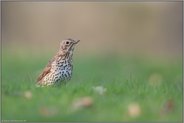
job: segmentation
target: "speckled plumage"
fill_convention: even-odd
[[[73,67],[72,62],[73,51],[75,46],[79,41],[80,40],[76,41],[72,39],[66,39],[68,40],[64,40],[61,42],[59,51],[57,53],[51,61],[49,61],[48,65],[45,67],[43,71],[40,75],[37,80],[37,86],[46,86],[55,85],[59,85],[64,81],[70,80],[71,79]]]

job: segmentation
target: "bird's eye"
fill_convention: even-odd
[[[67,44],[69,44],[68,40],[66,43]]]

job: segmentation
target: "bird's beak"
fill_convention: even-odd
[[[79,40],[78,40],[74,43],[76,44],[81,41]]]

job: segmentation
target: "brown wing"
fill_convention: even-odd
[[[43,78],[44,77],[49,73],[51,69],[51,65],[52,63],[55,59],[55,57],[51,60],[50,60],[46,67],[45,67],[43,71],[39,76],[37,79],[37,82],[40,82]]]
[[[49,73],[51,69],[51,65],[53,61],[57,60],[59,57],[63,57],[64,55],[62,53],[58,52],[54,57],[55,58],[52,58],[44,69],[42,73],[40,74],[37,80],[38,83],[41,82],[42,79]]]

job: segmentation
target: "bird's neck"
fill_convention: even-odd
[[[63,59],[65,61],[72,62],[73,52],[72,51],[64,52],[66,51],[61,51],[58,53],[58,57],[60,57],[59,60],[60,58],[63,62]]]
[[[64,59],[70,62],[72,62],[73,52],[70,51],[65,54],[65,58]]]

